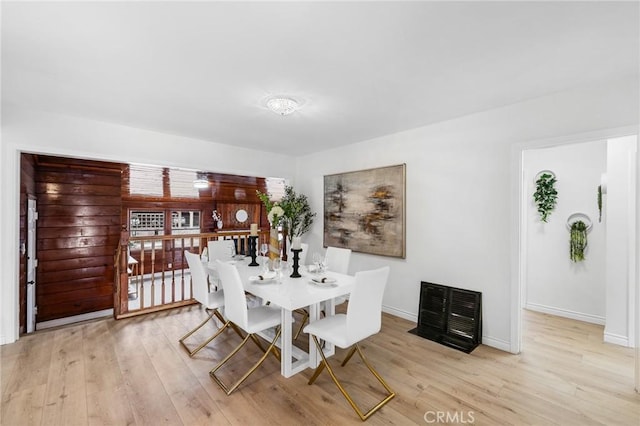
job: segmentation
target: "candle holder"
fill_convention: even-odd
[[[259,263],[257,263],[256,258],[257,242],[258,236],[249,236],[249,254],[252,260],[250,264],[247,266],[259,266]]]
[[[303,249],[290,249],[293,253],[293,271],[291,275],[289,276],[292,278],[297,278],[301,277],[300,273],[298,272],[299,266],[299,255],[302,250]]]

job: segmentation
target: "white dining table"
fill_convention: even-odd
[[[331,315],[335,313],[334,298],[350,294],[355,282],[354,276],[327,271],[320,275],[307,271],[306,267],[301,267],[299,271],[302,277],[298,278],[290,278],[291,271],[283,271],[281,280],[255,281],[250,279],[264,273],[262,266],[254,267],[249,267],[250,257],[228,261],[236,265],[241,277],[245,291],[273,305],[281,308],[281,340],[279,346],[281,350],[281,374],[285,377],[289,377],[302,371],[307,368],[316,368],[320,361],[320,356],[312,339],[309,339],[308,350],[301,349],[293,344],[292,318],[292,312],[297,309],[309,307],[309,322],[319,319],[320,313],[320,303],[325,301],[325,315]],[[328,284],[315,283],[311,280],[315,277],[332,278],[335,282]],[[323,350],[326,357],[334,354],[335,348],[327,342]],[[264,337],[268,339],[273,338],[272,334]],[[262,264],[259,258],[258,263]]]

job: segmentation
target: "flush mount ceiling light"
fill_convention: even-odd
[[[279,96],[275,96],[270,98],[266,101],[266,105],[268,109],[278,114],[283,116],[288,115],[296,111],[300,107],[300,103],[294,99],[289,97]]]
[[[209,185],[209,183],[207,179],[201,178],[199,178],[195,180],[194,179],[193,184],[194,188],[199,189],[203,189],[208,187]]]

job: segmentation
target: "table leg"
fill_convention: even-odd
[[[309,335],[309,368],[316,368],[320,361],[320,357],[317,349],[312,339]],[[314,304],[309,306],[309,324],[319,319],[319,304]]]
[[[290,377],[293,375],[292,366],[292,311],[283,308],[281,311],[281,325],[282,329],[281,336],[281,374],[285,377]]]

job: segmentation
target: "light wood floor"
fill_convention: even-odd
[[[210,378],[207,371],[239,340],[233,332],[226,333],[191,359],[178,344],[178,338],[204,317],[204,312],[194,306],[173,311],[117,321],[106,319],[40,332],[1,347],[2,406],[0,424],[8,426],[31,425],[340,425],[361,423],[325,372],[312,387],[307,385],[311,369],[289,379],[281,377],[278,363],[271,357],[233,396],[226,396]],[[525,311],[524,350],[521,355],[511,355],[482,345],[469,355],[407,333],[414,325],[407,321],[384,314],[382,332],[366,341],[362,349],[397,394],[396,398],[368,420],[368,424],[416,425],[451,423],[486,425],[595,425],[638,425],[640,421],[640,395],[633,391],[633,350],[602,343],[603,327]],[[378,395],[379,388],[359,360],[355,358],[343,369],[337,366],[347,386],[359,398],[369,402]],[[233,368],[242,368],[247,358],[239,360]],[[345,352],[339,350],[333,361],[341,360]],[[251,355],[258,354],[253,345],[249,345]]]

